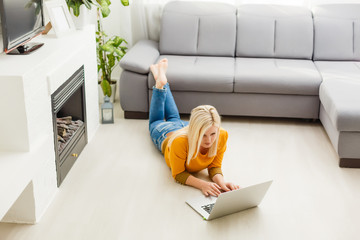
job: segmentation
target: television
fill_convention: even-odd
[[[6,54],[28,54],[42,46],[44,43],[38,43],[30,42],[30,40],[39,35],[44,29],[44,25],[43,4],[42,0],[0,0],[0,11],[3,41],[3,49]]]

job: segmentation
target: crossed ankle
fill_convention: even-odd
[[[160,85],[157,84],[154,86],[158,89],[164,89],[164,85],[158,84]]]

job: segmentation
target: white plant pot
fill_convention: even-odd
[[[117,86],[117,82],[114,84],[110,84],[112,92],[112,95],[110,97],[110,102],[113,103],[115,102],[116,90]],[[104,103],[104,96],[103,91],[100,84],[98,84],[99,99],[99,103]],[[115,81],[114,79],[113,81]]]
[[[78,17],[74,16],[72,9],[71,8],[71,13],[72,19],[76,28],[76,29],[80,30],[85,28],[86,26],[90,24],[94,24],[96,21],[96,13],[95,8],[93,5],[91,10],[87,9],[83,3],[80,7],[80,13]]]

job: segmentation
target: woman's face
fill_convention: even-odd
[[[203,136],[200,147],[201,146],[203,148],[210,148],[215,141],[217,137],[218,127],[217,127],[213,125],[207,130]]]

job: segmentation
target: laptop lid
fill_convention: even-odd
[[[222,193],[218,198],[207,220],[209,220],[227,215],[254,207],[258,206],[261,202],[272,182],[272,181],[265,182],[243,188],[233,191]]]
[[[220,194],[218,198],[212,197],[202,197],[185,201],[190,206],[201,215],[202,215],[205,220],[209,220],[217,218],[244,210],[254,207],[258,206],[261,202],[273,180],[253,185],[236,190]],[[205,210],[203,206],[211,203],[215,203],[209,215]]]

